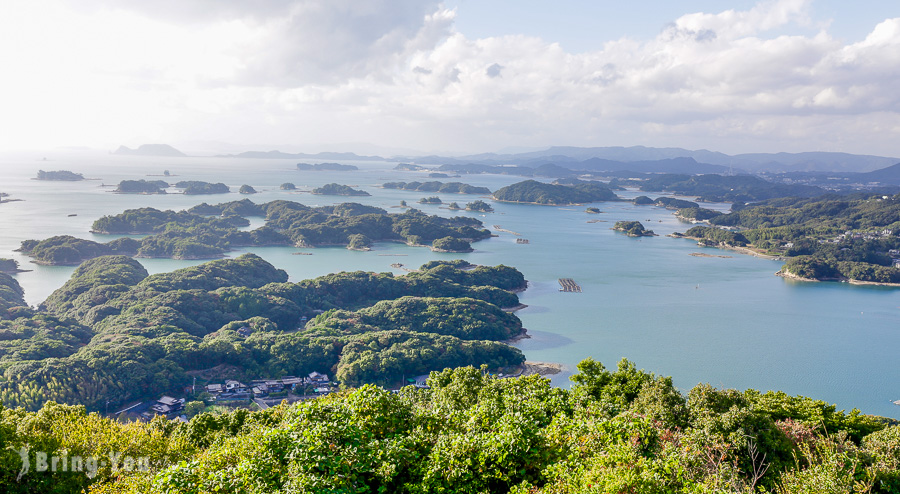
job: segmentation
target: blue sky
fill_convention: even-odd
[[[193,152],[277,148],[287,151],[345,150],[386,153],[466,153],[549,146],[671,146],[727,152],[835,151],[900,157],[900,9],[896,1],[764,0],[649,2],[494,0],[153,0],[4,0],[0,5],[0,109],[0,150],[84,146],[105,149],[163,141]]]

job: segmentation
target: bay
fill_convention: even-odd
[[[493,203],[494,213],[453,212],[438,206],[413,204],[421,197],[437,194],[378,188],[385,181],[428,181],[427,174],[392,170],[394,162],[349,162],[362,168],[356,172],[296,171],[298,160],[126,157],[85,152],[63,151],[42,156],[0,155],[0,190],[21,201],[0,203],[0,257],[16,258],[27,272],[14,275],[26,291],[27,303],[37,305],[67,280],[75,268],[35,265],[15,251],[23,240],[65,234],[104,242],[116,237],[90,234],[90,224],[101,216],[139,207],[180,210],[205,202],[212,204],[247,198],[259,203],[283,198],[314,206],[350,201],[379,206],[396,213],[401,199],[427,213],[448,216],[461,213],[521,234],[530,243],[517,245],[515,235],[499,231],[497,237],[473,244],[475,253],[442,254],[394,243],[378,243],[371,252],[356,252],[337,247],[310,249],[271,247],[250,249],[297,281],[338,271],[363,270],[404,274],[393,262],[414,268],[429,260],[462,258],[478,264],[514,266],[525,274],[530,286],[519,298],[530,307],[517,312],[532,337],[516,343],[529,360],[560,362],[566,371],[550,378],[557,385],[566,387],[578,361],[591,356],[611,368],[624,356],[648,371],[671,376],[683,391],[703,381],[720,387],[774,389],[836,403],[839,409],[858,408],[864,412],[900,418],[900,408],[890,402],[900,397],[900,389],[893,351],[900,347],[900,289],[832,283],[803,283],[773,276],[782,263],[723,250],[697,247],[695,242],[663,236],[690,228],[664,209],[623,203],[596,203],[602,214],[586,214],[583,206],[562,207]],[[235,193],[209,196],[112,194],[112,186],[124,179],[159,179],[165,169],[174,175],[166,181],[197,180],[226,183],[235,191],[245,183],[261,192],[246,197]],[[331,182],[357,186],[373,196],[348,198],[279,190],[285,181],[305,190]],[[524,179],[505,175],[466,175],[452,180],[495,189]],[[661,236],[630,238],[609,229],[617,220],[638,220]],[[38,169],[76,171],[96,180],[77,182],[33,181]],[[202,262],[139,258],[151,273],[165,272]],[[573,278],[584,288],[582,293],[559,293],[557,278]],[[470,202],[477,196],[437,193],[446,202]],[[700,252],[728,257],[696,257],[689,254]],[[262,218],[251,218],[251,229],[262,224]],[[632,198],[639,193],[628,191],[619,195]],[[236,257],[248,249],[231,252]]]

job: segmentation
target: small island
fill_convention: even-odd
[[[590,207],[586,208],[585,212],[591,214],[600,214],[601,212],[598,208],[594,207]]]
[[[479,212],[494,212],[494,208],[487,203],[481,200],[477,200],[467,204],[465,209],[468,211]]]
[[[239,192],[241,194],[256,194],[257,192],[252,186],[245,184],[240,187]]]
[[[546,205],[570,205],[602,201],[615,201],[619,200],[618,196],[607,186],[596,182],[580,183],[569,185],[549,184],[532,180],[527,180],[498,189],[493,195],[493,199],[498,201]]]
[[[367,251],[371,250],[372,240],[364,234],[352,234],[348,236],[349,243],[347,247],[348,250],[363,251]]]
[[[452,202],[448,204],[447,208],[451,210],[461,210],[464,208],[461,208],[457,202]]]
[[[612,229],[618,231],[622,232],[631,237],[656,236],[656,235],[652,230],[648,230],[638,221],[617,221]]]
[[[113,192],[124,194],[166,194],[166,190],[164,190],[170,186],[167,182],[159,180],[155,181],[142,180],[125,180],[121,181]]]
[[[433,197],[422,198],[417,202],[420,204],[443,204],[442,200],[438,197],[436,196],[431,196]]]
[[[182,181],[175,184],[175,187],[182,189],[185,195],[199,195],[216,194],[229,193],[230,189],[223,183],[214,183],[216,184],[200,181]]]
[[[368,192],[361,190],[354,189],[349,186],[335,183],[330,183],[320,187],[314,188],[311,193],[318,195],[328,195],[351,196],[371,196]]]
[[[12,274],[22,272],[26,272],[29,270],[24,270],[20,269],[17,261],[13,259],[0,258],[0,273]]]
[[[77,181],[86,180],[82,174],[66,170],[49,171],[39,170],[36,177],[36,180],[51,181]]]
[[[450,253],[463,253],[472,252],[473,250],[469,242],[463,239],[462,239],[449,236],[440,238],[434,240],[430,249],[435,252]]]
[[[296,188],[295,184],[288,182],[287,182],[280,185],[280,189],[283,190],[296,190]]]
[[[316,164],[298,163],[296,166],[297,169],[303,171],[353,171],[358,170],[358,167],[351,165],[347,165],[335,163],[320,163]]]
[[[394,167],[394,170],[403,171],[423,171],[428,169],[419,165],[404,163],[400,163]]]

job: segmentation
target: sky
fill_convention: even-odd
[[[2,0],[0,8],[0,150],[42,150],[76,145],[106,150],[149,143],[169,143],[190,152],[278,149],[293,152],[336,151],[457,154],[543,148],[551,145],[684,147],[729,153],[827,151],[900,157],[900,4],[895,0],[706,0],[662,1],[388,0]]]

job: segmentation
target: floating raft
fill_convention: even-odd
[[[558,291],[567,292],[575,292],[579,293],[582,292],[582,288],[571,278],[560,278],[558,281],[561,287]]]
[[[517,244],[528,244],[530,243],[528,239],[519,238],[515,240]]]

